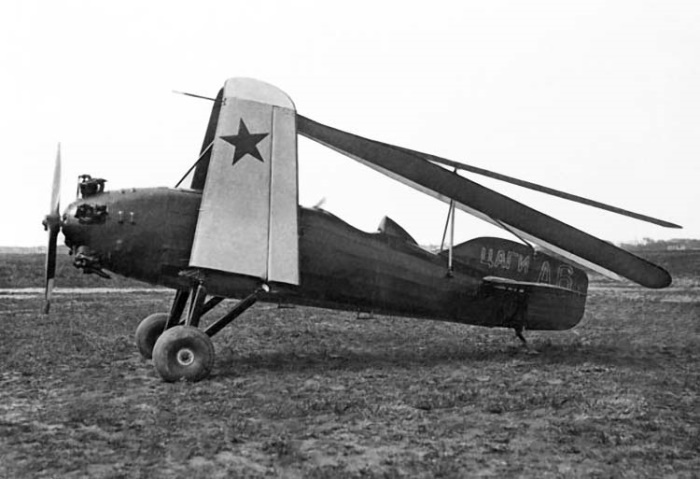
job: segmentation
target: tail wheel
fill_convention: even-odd
[[[169,313],[155,313],[143,319],[135,331],[135,341],[139,351],[144,359],[151,359],[154,347],[157,340],[163,333],[169,317]]]
[[[164,332],[157,340],[153,349],[153,363],[157,371],[166,382],[171,382],[182,380],[193,382],[199,381],[207,377],[212,370],[215,356],[214,349],[211,339],[205,333],[198,329],[190,326],[175,326]]]

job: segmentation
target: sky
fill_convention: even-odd
[[[122,1],[118,2],[9,0],[0,3],[0,136],[4,182],[0,194],[4,224],[0,231],[0,246],[33,246],[47,243],[41,220],[48,213],[53,166],[58,141],[63,146],[62,206],[74,200],[77,176],[85,173],[108,179],[107,189],[174,185],[198,156],[212,103],[171,93],[174,89],[213,97],[228,77],[253,77],[277,86],[291,96],[300,115],[362,136],[463,162],[684,225],[684,230],[666,229],[471,175],[467,177],[606,240],[615,242],[700,237],[700,192],[697,159],[700,155],[700,3],[691,1],[394,1],[325,2],[321,1]],[[392,217],[422,244],[440,244],[448,206],[304,138],[299,140],[300,204],[319,205],[365,231],[374,231],[384,215]],[[455,222],[457,242],[483,235],[510,236],[460,211]]]

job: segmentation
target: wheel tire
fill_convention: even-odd
[[[135,331],[135,341],[139,351],[144,359],[151,359],[154,346],[158,338],[164,331],[169,317],[169,313],[155,313],[143,319]]]
[[[211,339],[202,331],[191,326],[175,326],[164,332],[158,339],[153,350],[153,363],[156,370],[167,383],[181,380],[196,382],[206,378],[212,370],[215,354]]]

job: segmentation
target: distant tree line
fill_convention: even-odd
[[[686,250],[700,250],[700,239],[682,239],[660,240],[656,240],[649,238],[643,238],[641,242],[620,243],[620,246],[625,249],[632,251],[663,251]]]

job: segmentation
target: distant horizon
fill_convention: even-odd
[[[688,242],[700,242],[700,238],[687,237],[683,237],[668,239],[658,239],[649,237],[638,240],[627,240],[612,242],[616,245],[630,245],[639,246],[647,244],[649,239],[655,243],[663,243],[670,244]],[[47,246],[45,245],[0,245],[0,254],[4,254],[6,250],[30,250],[43,253],[46,252]],[[64,243],[59,243],[58,246],[59,250],[69,249]],[[436,242],[435,243],[420,244],[421,247],[426,247],[437,246]],[[457,244],[464,242],[460,241]]]

